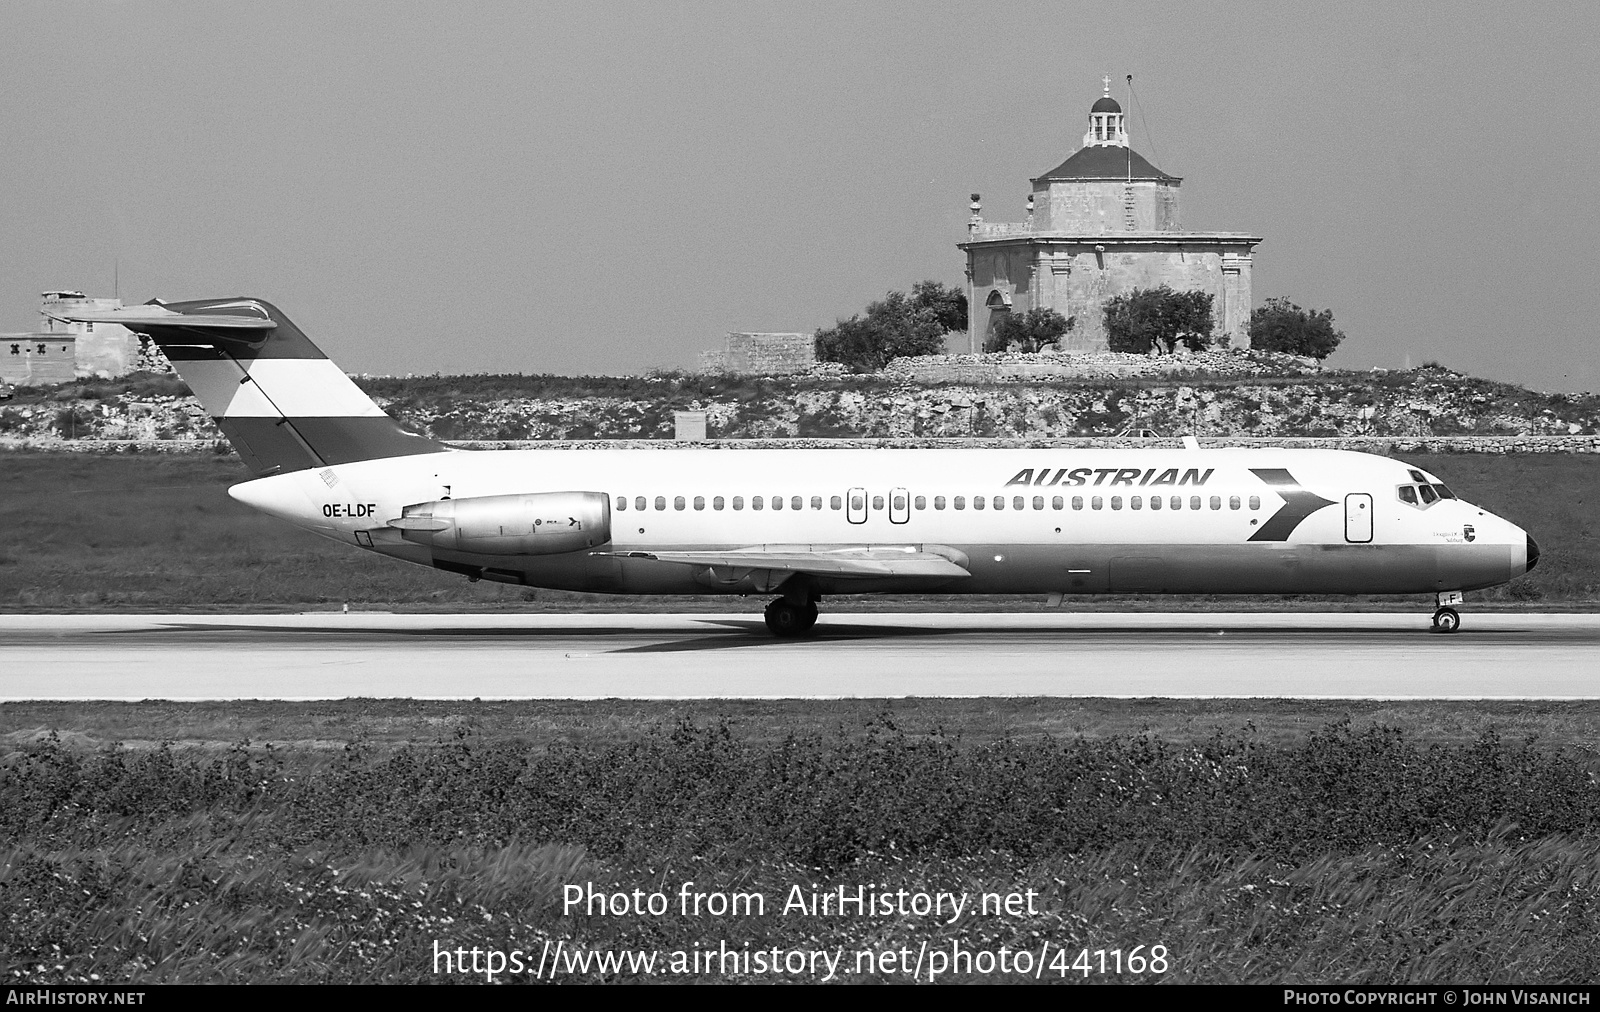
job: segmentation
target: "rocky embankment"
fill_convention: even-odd
[[[1137,429],[1229,439],[1285,438],[1569,437],[1573,448],[1594,447],[1600,430],[1600,395],[1543,393],[1467,377],[1436,366],[1403,372],[1326,372],[1284,356],[1221,354],[1162,360],[1131,356],[1095,356],[1071,366],[1050,356],[970,356],[895,362],[882,374],[857,378],[824,372],[790,378],[675,374],[628,378],[513,377],[436,377],[358,380],[403,423],[443,440],[474,441],[672,438],[675,410],[705,410],[709,439],[822,438],[935,439],[980,437],[1037,440],[1111,436]],[[53,445],[80,440],[122,440],[208,446],[221,436],[199,405],[172,380],[162,383],[102,383],[23,391],[0,407],[0,439],[11,445]]]

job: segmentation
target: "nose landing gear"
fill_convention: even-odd
[[[1456,609],[1449,606],[1463,603],[1463,594],[1457,590],[1452,592],[1439,592],[1436,596],[1436,610],[1432,619],[1432,630],[1437,633],[1454,633],[1460,628],[1461,618]]]

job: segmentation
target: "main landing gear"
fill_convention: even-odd
[[[797,638],[809,633],[817,621],[819,610],[815,600],[808,599],[802,602],[794,602],[787,596],[773,601],[766,606],[764,616],[766,624],[771,632],[779,638]]]
[[[1457,590],[1453,592],[1441,592],[1436,595],[1436,610],[1432,619],[1432,631],[1439,633],[1454,633],[1460,628],[1461,618],[1456,609],[1449,606],[1463,603],[1463,594]]]

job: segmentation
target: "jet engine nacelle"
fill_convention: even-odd
[[[603,545],[610,540],[610,502],[606,494],[589,492],[549,492],[442,500],[405,506],[402,517],[388,521],[390,527],[401,529],[403,540],[440,549],[494,555],[546,555],[579,551]]]

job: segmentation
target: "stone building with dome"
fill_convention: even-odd
[[[983,219],[980,195],[973,194],[967,241],[957,245],[966,253],[970,351],[977,352],[1003,315],[1045,306],[1076,322],[1062,341],[1063,351],[1099,351],[1107,348],[1103,311],[1109,299],[1135,289],[1167,285],[1176,290],[1200,290],[1213,294],[1214,340],[1248,348],[1252,254],[1261,237],[1242,233],[1189,231],[1181,225],[1179,191],[1182,180],[1157,168],[1130,147],[1121,106],[1109,95],[1110,77],[1105,78],[1105,94],[1092,105],[1082,146],[1057,167],[1032,180],[1025,222],[993,223]]]

